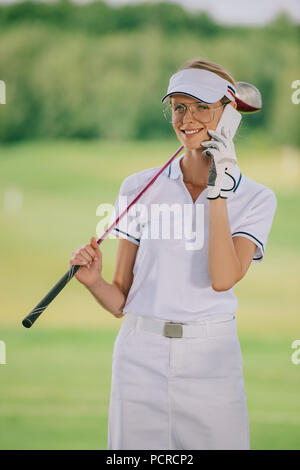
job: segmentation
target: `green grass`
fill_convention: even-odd
[[[5,341],[7,349],[7,365],[0,365],[0,449],[93,449],[105,449],[107,440],[107,420],[113,340],[122,323],[101,307],[74,278],[58,296],[30,330],[23,329],[22,320],[66,271],[72,251],[95,235],[97,222],[96,209],[99,203],[114,203],[121,183],[125,177],[140,170],[162,165],[180,145],[174,141],[132,142],[35,141],[0,147],[0,238],[1,272],[0,340]],[[300,190],[299,153],[297,149],[273,148],[260,138],[237,146],[238,162],[243,174],[274,189],[278,200],[278,207],[263,262],[252,265],[244,279],[236,286],[235,293],[239,302],[237,314],[239,335],[243,352],[245,380],[251,430],[251,447],[259,449],[300,449],[300,414],[299,405],[300,365],[291,364],[292,342],[300,337],[299,300],[300,222]],[[111,282],[118,240],[106,239],[102,245],[104,278]],[[4,193],[13,186],[23,192],[23,208],[16,212],[4,210]]]
[[[1,335],[6,344],[7,354],[7,364],[0,366],[1,381],[0,426],[0,449],[107,449],[107,415],[109,400],[111,373],[111,359],[116,331],[104,331],[100,328],[92,330],[47,329],[41,327],[30,330],[4,328]],[[239,335],[243,355],[245,383],[250,424],[251,449],[299,449],[300,438],[299,367],[291,363],[291,338],[275,336],[261,340]]]
[[[107,413],[109,400],[112,346],[115,333],[92,330],[75,331],[38,329],[25,331],[20,329],[2,329],[1,336],[6,344],[7,354],[6,365],[1,365],[1,394],[0,413],[1,417],[0,434],[0,449],[105,449],[107,436]]]
[[[246,394],[249,414],[251,438],[251,449],[300,449],[300,428],[299,377],[299,366],[293,364],[291,360],[293,335],[277,335],[257,339],[253,336],[240,337],[243,358]]]

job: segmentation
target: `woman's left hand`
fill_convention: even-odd
[[[212,159],[207,183],[208,189],[207,199],[217,199],[219,196],[227,198],[227,196],[223,196],[222,191],[222,187],[226,170],[232,169],[237,163],[234,145],[229,131],[226,132],[223,126],[220,133],[214,130],[207,130],[208,134],[213,138],[200,144],[208,149],[202,152],[202,154],[207,157],[211,157]]]

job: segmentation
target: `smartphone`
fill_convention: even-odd
[[[228,103],[225,107],[225,108],[217,126],[216,129],[217,132],[221,132],[223,126],[225,130],[230,132],[230,137],[232,140],[237,130],[240,123],[242,117],[240,113],[232,106]]]

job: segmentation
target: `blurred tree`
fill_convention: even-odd
[[[163,118],[161,99],[167,88],[170,76],[189,59],[203,57],[224,65],[235,79],[252,83],[260,89],[263,99],[263,111],[252,116],[244,116],[238,137],[242,140],[250,133],[259,131],[260,135],[269,135],[278,142],[299,145],[298,118],[299,108],[291,102],[291,82],[300,78],[298,45],[299,41],[299,26],[282,14],[265,27],[246,27],[220,26],[204,12],[191,13],[176,4],[150,2],[114,8],[101,1],[79,5],[64,0],[54,3],[26,2],[0,6],[0,77],[7,84],[7,104],[0,107],[0,139],[4,142],[37,137],[50,137],[111,138],[115,139],[172,137],[173,131]]]

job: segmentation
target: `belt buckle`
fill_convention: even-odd
[[[165,322],[164,327],[164,336],[172,338],[181,338],[183,334],[182,324],[181,323]]]

